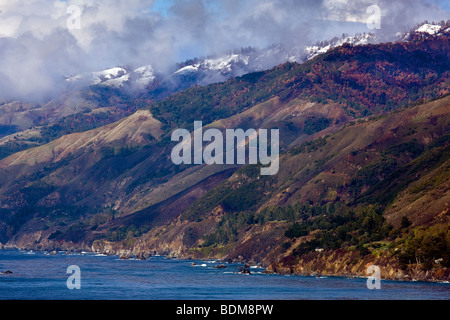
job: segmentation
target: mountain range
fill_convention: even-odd
[[[143,257],[154,253],[183,258],[210,258],[257,263],[267,267],[267,272],[309,274],[364,275],[367,264],[374,263],[383,267],[383,277],[394,279],[449,280],[449,204],[449,74],[450,68],[449,23],[433,24],[425,23],[408,34],[397,34],[397,42],[381,42],[373,35],[346,36],[303,49],[286,51],[278,45],[264,50],[248,48],[224,56],[195,59],[178,65],[168,77],[158,74],[151,65],[139,68],[117,67],[90,74],[69,77],[65,80],[77,89],[41,105],[13,101],[1,105],[3,137],[0,141],[0,240],[6,247],[45,250],[90,250],[103,253]],[[176,128],[192,130],[194,121],[201,121],[208,128],[223,130],[234,128],[278,128],[280,132],[280,172],[274,176],[259,176],[260,165],[174,165],[170,160],[170,153],[175,144],[169,137]]]
[[[135,68],[128,66],[114,66],[108,69],[75,75],[68,75],[61,81],[66,83],[66,90],[59,95],[39,102],[32,102],[25,100],[0,100],[0,138],[21,131],[37,127],[47,126],[60,122],[71,121],[75,115],[79,118],[95,121],[100,117],[105,119],[97,125],[114,122],[137,110],[136,106],[131,106],[138,96],[147,98],[147,103],[158,101],[172,94],[194,86],[222,82],[249,73],[265,70],[286,62],[302,63],[345,43],[355,45],[374,44],[384,42],[405,42],[420,34],[442,35],[449,32],[446,22],[418,24],[411,32],[401,32],[389,35],[370,33],[351,36],[344,34],[339,38],[321,41],[309,46],[287,48],[281,45],[275,45],[262,49],[250,47],[232,51],[227,54],[192,59],[175,65],[168,70],[158,70],[157,66],[148,65]],[[91,110],[96,110],[94,116]]]

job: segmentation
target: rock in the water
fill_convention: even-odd
[[[220,269],[225,269],[226,267],[226,265],[220,264],[222,265],[218,265],[213,268]]]
[[[119,258],[121,260],[127,260],[131,259],[131,255],[130,255],[126,253],[122,253]]]
[[[142,253],[138,253],[136,256],[136,259],[141,260],[146,260],[147,258],[145,253],[144,252],[140,252]]]
[[[274,272],[268,269],[265,270],[261,272],[264,274],[274,274]]]
[[[238,269],[240,269],[239,273],[243,274],[247,274],[249,275],[251,274],[250,269],[250,267],[247,263],[243,266],[245,267],[241,267]]]
[[[13,274],[13,272],[9,270],[8,270],[4,272],[0,272],[2,274]]]

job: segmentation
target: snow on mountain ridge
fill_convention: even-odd
[[[221,72],[223,74],[231,73],[233,70],[233,64],[237,64],[242,63],[245,65],[249,65],[250,56],[243,54],[228,54],[228,55],[217,57],[211,58],[207,58],[197,63],[183,67],[175,72],[174,74],[181,74],[189,72],[196,72],[201,70],[203,71],[212,70]]]
[[[424,24],[414,31],[421,33],[427,33],[431,35],[433,35],[437,34],[441,30],[441,26],[432,24]]]
[[[319,55],[327,52],[329,50],[341,46],[346,43],[357,46],[360,45],[364,45],[377,42],[377,38],[375,34],[371,33],[365,34],[365,33],[361,35],[349,36],[342,37],[341,39],[335,38],[330,41],[325,41],[322,45],[318,44],[311,46],[307,46],[305,49],[306,56],[306,60],[309,60]]]
[[[149,66],[145,66],[135,69],[133,73],[137,75],[137,79],[136,81],[137,85],[141,88],[143,88],[147,86],[153,82],[156,78],[152,66],[148,65]]]
[[[103,85],[106,86],[110,87],[119,88],[123,86],[124,84],[124,83],[128,82],[130,78],[130,74],[124,74],[123,76],[108,80],[103,82]]]
[[[357,34],[353,36],[344,35],[340,38],[336,37],[328,41],[322,41],[315,44],[303,47],[298,46],[287,50],[281,45],[274,45],[264,49],[249,48],[219,56],[213,56],[201,59],[195,59],[189,63],[180,65],[169,75],[158,74],[164,78],[178,78],[180,82],[187,77],[195,77],[196,84],[204,85],[214,82],[218,82],[247,73],[261,71],[286,62],[295,62],[302,63],[328,51],[347,43],[355,46],[364,45],[387,41],[408,41],[413,34],[422,33],[434,36],[449,32],[449,22],[439,25],[426,22],[407,33],[399,32],[389,36],[372,33]],[[122,67],[115,67],[89,74],[79,75],[66,78],[69,83],[87,79],[90,85],[98,85],[117,88],[121,88],[128,84],[143,89],[154,82],[158,76],[150,64],[133,70]]]
[[[99,84],[103,82],[108,82],[108,81],[120,78],[127,74],[127,70],[123,68],[119,67],[115,67],[101,71],[92,73],[93,80],[93,84]]]

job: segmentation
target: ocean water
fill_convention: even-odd
[[[61,252],[56,255],[50,255],[40,252],[9,251],[0,251],[0,271],[11,270],[13,274],[0,274],[0,300],[301,300],[338,300],[342,299],[369,300],[450,300],[450,283],[436,283],[381,281],[381,290],[368,290],[367,280],[362,278],[285,276],[262,274],[263,269],[253,266],[251,275],[238,274],[240,264],[226,264],[228,268],[222,269],[213,268],[220,262],[212,261],[192,261],[168,259],[164,257],[151,257],[147,260],[121,260],[113,256],[101,256],[89,253],[67,255]],[[80,289],[68,290],[67,281],[71,274],[67,273],[67,267],[77,265],[80,271]]]

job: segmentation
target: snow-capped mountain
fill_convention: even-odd
[[[140,90],[147,88],[157,80],[159,84],[171,87],[170,91],[175,91],[187,88],[192,85],[205,85],[216,82],[221,82],[248,73],[265,70],[288,61],[302,63],[328,51],[347,43],[354,46],[373,44],[389,41],[408,41],[413,37],[419,35],[437,36],[450,32],[450,22],[446,21],[438,24],[426,22],[417,26],[407,33],[400,32],[392,35],[382,35],[374,33],[365,33],[352,36],[344,35],[340,38],[336,37],[330,40],[322,41],[303,47],[295,47],[287,49],[280,45],[274,45],[264,49],[248,48],[237,50],[226,54],[193,59],[189,61],[175,65],[169,74],[158,72],[150,65],[134,69],[126,67],[115,67],[101,71],[69,77],[65,80],[74,83],[82,83],[90,85],[96,85],[118,89],[126,87],[130,87]]]
[[[236,54],[230,54],[217,58],[212,58],[206,59],[200,62],[193,65],[189,65],[178,70],[173,74],[183,74],[192,72],[196,72],[200,70],[211,70],[217,71],[225,75],[232,73],[236,65],[240,65],[244,66],[248,65],[250,57],[248,55]]]
[[[359,34],[352,36],[344,35],[343,37],[315,43],[308,46],[287,48],[277,44],[263,49],[253,48],[245,48],[219,55],[193,59],[174,65],[169,72],[159,72],[155,66],[149,65],[139,67],[115,66],[102,70],[66,77],[67,90],[61,94],[39,103],[28,103],[24,101],[0,101],[0,129],[3,129],[3,136],[11,133],[57,122],[61,119],[77,115],[74,119],[91,118],[95,120],[85,127],[101,125],[115,121],[133,112],[143,104],[128,104],[128,99],[137,95],[146,103],[152,103],[193,86],[221,82],[253,72],[266,70],[288,61],[301,63],[346,43],[356,46],[386,42],[407,42],[445,35],[450,32],[450,21],[438,23],[424,23],[416,26],[409,32],[400,32],[391,36],[375,33]]]
[[[199,59],[186,63],[178,65],[178,69],[169,76],[172,80],[181,79],[179,80],[195,80],[196,84],[203,85],[211,83],[225,81],[231,78],[241,76],[248,73],[265,70],[284,62],[289,61],[300,61],[302,57],[298,56],[292,57],[292,53],[286,50],[280,45],[276,45],[265,49],[249,48],[241,49],[224,55],[212,56],[205,58]]]
[[[154,81],[155,77],[153,69],[151,66],[145,66],[132,70],[127,67],[115,67],[100,71],[73,76],[65,78],[67,82],[72,83],[92,85],[97,85],[115,88],[120,88],[129,85],[134,85],[141,89],[143,89]]]
[[[439,33],[442,31],[443,27],[439,25],[429,24],[423,24],[423,25],[416,29],[415,32],[420,33],[427,33],[431,35],[434,35]],[[448,31],[448,27],[446,30]]]
[[[238,76],[244,72],[251,72],[254,68],[249,65],[251,59],[254,52],[252,49],[253,52],[235,52],[219,56],[212,56],[201,59],[197,59],[188,63],[179,64],[174,72],[168,77],[173,81],[179,80],[186,81],[193,81],[198,84],[203,85],[214,82],[224,81],[232,77]]]
[[[225,81],[230,78],[240,76],[246,73],[267,69],[273,66],[286,61],[292,61],[295,59],[289,56],[280,46],[273,46],[263,50],[252,48],[248,48],[222,55],[212,56],[193,60],[175,65],[171,72],[167,74],[155,71],[150,65],[134,69],[127,67],[115,67],[100,71],[67,77],[66,81],[73,84],[110,87],[111,88],[118,88],[131,87],[139,89],[145,89],[158,79],[160,83],[170,84],[172,86],[178,82],[186,82],[190,84],[206,85],[210,83]]]
[[[420,25],[411,32],[403,33],[404,32],[399,32],[393,35],[380,35],[373,33],[365,33],[352,36],[345,35],[339,39],[340,38],[334,38],[329,41],[323,41],[311,46],[305,47],[306,59],[307,60],[311,59],[318,55],[325,53],[329,50],[340,46],[346,43],[355,46],[380,43],[389,41],[393,42],[397,41],[399,42],[410,41],[412,36],[419,34],[435,35],[438,36],[450,32],[449,22],[446,23],[434,24],[425,23]]]
[[[363,33],[365,34],[359,34],[352,36],[345,35],[341,38],[334,38],[329,41],[323,41],[316,44],[317,45],[309,46],[305,47],[306,60],[310,60],[318,55],[325,53],[331,49],[338,47],[346,43],[356,46],[360,45],[364,45],[372,43],[376,43],[378,41],[376,35],[372,33],[367,33],[369,34]]]

